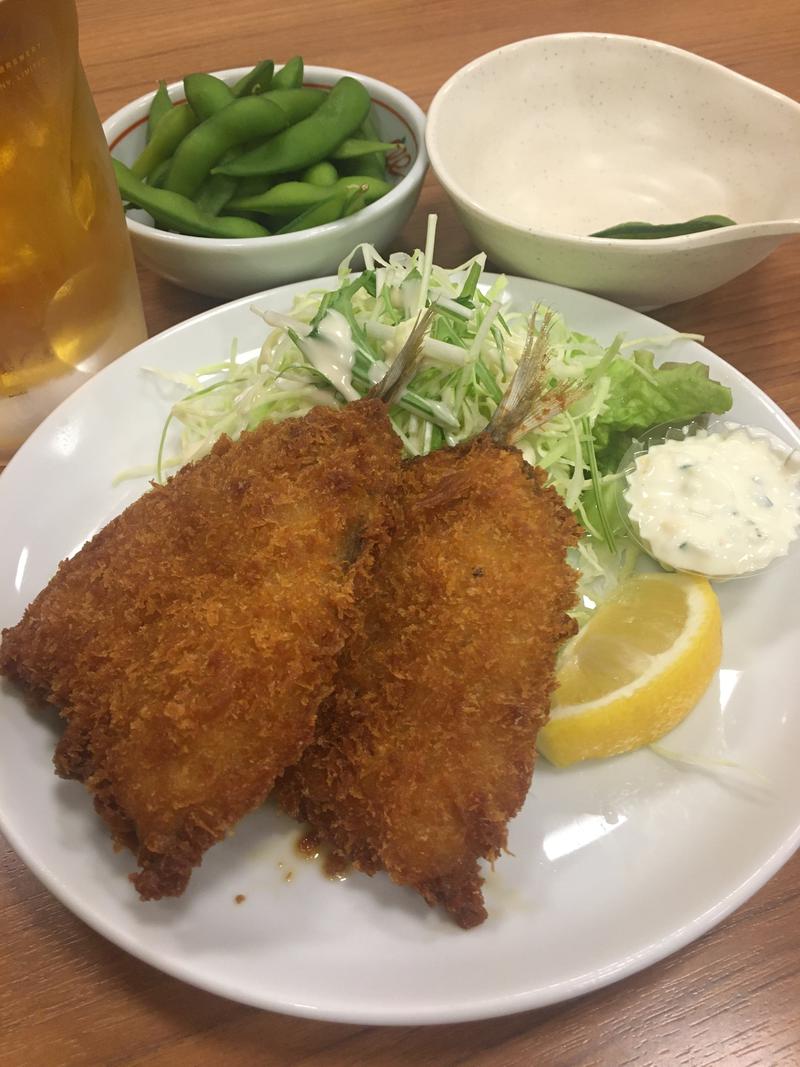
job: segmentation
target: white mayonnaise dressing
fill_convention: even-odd
[[[742,427],[723,433],[700,432],[679,440],[667,439],[636,458],[634,469],[628,473],[624,497],[629,506],[629,515],[654,557],[668,566],[713,577],[728,577],[755,572],[786,552],[797,536],[800,519],[800,471],[764,438],[753,437]]]
[[[388,372],[388,365],[384,360],[379,360],[369,366],[367,374],[370,382],[374,385],[382,381],[385,376]]]
[[[346,318],[338,311],[330,309],[320,323],[316,337],[305,336],[303,343],[303,351],[314,367],[349,401],[357,400],[361,397],[352,384],[352,372],[355,355],[355,349],[350,328]]]

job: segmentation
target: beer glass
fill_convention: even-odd
[[[90,375],[146,337],[137,281],[121,204],[102,130],[79,58],[77,18],[74,0],[0,0],[0,464],[4,463],[39,422]]]

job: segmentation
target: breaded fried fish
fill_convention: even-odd
[[[566,549],[576,541],[580,530],[556,491],[544,486],[545,475],[504,444],[526,430],[533,389],[541,378],[544,333],[535,342],[531,331],[527,355],[512,389],[487,432],[469,442],[410,462],[400,484],[397,522],[368,582],[361,620],[342,652],[334,691],[320,710],[314,742],[278,783],[277,796],[288,813],[311,824],[312,832],[338,856],[369,874],[385,869],[394,881],[414,888],[431,904],[441,903],[463,928],[474,926],[486,918],[478,859],[496,859],[506,844],[506,825],[521,807],[531,783],[537,731],[546,722],[558,647],[575,629],[567,613],[575,601],[576,573],[566,564]]]
[[[131,877],[143,900],[181,894],[206,849],[225,837],[243,816],[262,803],[282,769],[296,761],[313,734],[318,705],[331,692],[338,658],[353,621],[354,583],[371,570],[375,547],[386,535],[385,497],[395,492],[402,449],[380,400],[371,398],[336,410],[317,408],[303,418],[263,425],[234,443],[223,437],[210,454],[149,491],[66,562],[16,625],[2,634],[0,670],[58,706],[67,726],[54,758],[59,775],[84,781],[117,843],[133,849],[141,870]]]

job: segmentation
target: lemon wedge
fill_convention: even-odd
[[[707,579],[683,574],[650,573],[631,577],[601,606],[565,650],[557,674],[558,685],[552,704],[550,722],[538,733],[537,748],[552,764],[563,767],[581,760],[608,757],[652,743],[673,729],[693,708],[707,688],[719,666],[721,655],[721,615],[716,595]]]

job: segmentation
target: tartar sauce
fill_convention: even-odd
[[[763,437],[753,436],[742,426],[721,432],[699,431],[696,435],[656,444],[635,459],[635,466],[627,475],[627,487],[624,493],[631,519],[643,542],[657,560],[680,571],[689,571],[713,577],[728,577],[755,572],[786,552],[797,536],[800,519],[800,474],[796,462],[791,462]]]

